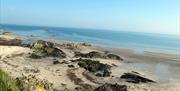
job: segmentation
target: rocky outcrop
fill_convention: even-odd
[[[108,54],[104,57],[108,59],[119,60],[123,60],[120,56],[113,54]]]
[[[48,81],[43,79],[44,80],[39,79],[32,75],[27,75],[29,76],[25,76],[16,78],[16,82],[18,87],[19,87],[20,91],[48,91],[52,89],[53,88],[53,84],[49,82]]]
[[[107,84],[105,84],[101,86],[94,90],[97,91],[127,91],[127,86],[125,85],[111,84],[105,83]]]
[[[111,66],[107,64],[100,63],[99,61],[95,61],[90,59],[80,59],[82,58],[74,60],[72,61],[77,62],[78,62],[78,65],[83,68],[89,71],[90,72],[94,73],[96,76],[102,77],[106,77],[110,76],[111,72]]]
[[[154,84],[155,81],[149,79],[141,76],[137,74],[133,73],[125,73],[119,78],[124,79],[125,79],[125,81],[132,83],[144,83],[153,82]]]
[[[0,45],[11,46],[20,46],[21,44],[21,40],[17,39],[10,39],[0,38]]]
[[[66,49],[75,50],[79,49],[79,45],[78,45],[74,43],[64,43],[60,45],[59,46]]]
[[[91,47],[92,45],[88,43],[81,43],[82,46]]]
[[[91,51],[93,52],[85,53],[75,52],[75,56],[73,57],[78,57],[91,58],[102,58],[107,59],[120,60],[124,60],[119,56],[114,54],[102,53],[95,51]]]
[[[75,52],[75,57],[79,57],[90,58],[102,58],[103,56],[100,52],[92,51],[93,52],[85,53]]]
[[[93,91],[94,89],[92,86],[86,83],[83,83],[85,82],[74,73],[75,72],[73,71],[77,69],[69,69],[67,71],[67,75],[69,79],[73,82],[74,82],[74,84],[79,86],[81,87],[76,87],[75,89],[79,91]]]
[[[3,32],[2,35],[15,35],[15,33],[11,32]]]
[[[40,40],[35,43],[30,45],[30,49],[31,48],[36,50],[30,55],[31,58],[35,58],[35,59],[44,57],[48,56],[61,58],[65,58],[66,56],[66,54],[61,50],[55,47],[54,43],[41,40]]]

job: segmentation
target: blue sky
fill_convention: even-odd
[[[180,34],[180,26],[179,28],[180,22],[180,0],[0,0],[0,23],[16,24],[31,25],[55,26],[62,27],[70,27],[87,28],[104,29],[122,31],[148,32],[152,33],[175,34]]]

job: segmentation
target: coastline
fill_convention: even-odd
[[[49,57],[38,59],[32,59],[28,57],[30,52],[31,53],[36,49],[33,49],[20,46],[12,46],[0,45],[0,67],[8,73],[14,78],[23,76],[22,74],[26,76],[30,74],[34,75],[40,79],[45,79],[53,83],[55,89],[63,90],[64,89],[69,89],[73,91],[76,87],[81,87],[83,88],[84,84],[88,84],[92,86],[97,87],[102,85],[107,82],[110,82],[111,84],[116,83],[126,85],[128,86],[128,91],[145,91],[149,90],[156,91],[177,91],[180,89],[178,80],[180,80],[180,76],[178,71],[178,67],[180,63],[180,56],[178,55],[166,53],[161,53],[145,51],[146,52],[140,53],[133,50],[135,49],[116,48],[112,48],[93,45],[82,45],[82,43],[76,42],[71,42],[60,40],[44,40],[49,41],[61,46],[57,47],[64,51],[67,57],[63,59],[51,57]],[[112,66],[111,71],[112,72],[110,77],[97,77],[88,72],[86,75],[86,70],[80,67],[76,64],[70,61],[75,59],[73,53],[76,51],[86,53],[93,51],[96,51],[101,53],[106,52],[118,55],[124,60],[120,61],[115,59],[92,58],[89,59],[93,60],[97,60],[102,63],[107,64]],[[159,80],[161,75],[154,74],[153,71],[146,70],[146,68],[140,67],[140,69],[132,68],[140,65],[135,65],[130,63],[144,63],[144,65],[148,65],[147,67],[158,64],[155,67],[162,67],[159,64],[166,65],[172,69],[172,77],[177,77],[172,80],[165,80],[162,84]],[[143,83],[137,84],[129,83],[125,81],[121,81],[119,77],[125,73],[131,73],[133,70],[142,76],[153,80],[157,83]],[[11,39],[20,39],[25,40],[29,38],[13,35],[0,35],[0,38]],[[76,76],[82,80],[82,84],[74,82],[78,79],[69,77],[67,72],[71,72],[69,74]],[[64,59],[68,64],[64,63],[60,64],[51,64],[56,60],[62,63]],[[96,79],[94,83],[85,76],[90,76],[91,78]],[[164,68],[156,68],[161,70],[159,72],[164,71],[168,71]],[[162,79],[169,79],[168,75],[167,77]],[[68,67],[73,65],[76,67]],[[147,69],[155,70],[151,68]],[[96,84],[100,82],[102,84]],[[39,71],[36,72],[37,68]],[[37,39],[38,38],[32,38]]]
[[[57,27],[37,26],[30,26],[12,25],[8,25],[4,24],[3,26],[2,24],[2,28],[9,32],[15,32],[20,36],[32,37],[33,36],[40,39],[47,40],[49,39],[54,40],[62,41],[75,42],[83,42],[90,43],[94,46],[106,47],[113,48],[128,49],[132,49],[138,52],[142,52],[145,51],[163,53],[176,54],[180,54],[180,50],[179,48],[180,44],[179,41],[179,36],[175,35],[174,35],[154,34],[133,32],[127,32],[121,31],[123,32],[111,31],[107,31],[103,32],[102,30],[90,29],[71,28],[61,27]],[[87,30],[87,32],[84,31]]]

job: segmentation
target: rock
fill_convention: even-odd
[[[73,57],[77,57],[90,58],[103,58],[107,59],[120,60],[124,60],[119,56],[114,54],[102,53],[95,51],[91,51],[93,52],[85,53],[75,52],[75,56]]]
[[[105,83],[105,84],[101,86],[94,90],[97,91],[127,91],[127,86],[125,85],[111,84]]]
[[[36,43],[32,44],[31,48],[38,49],[52,48],[54,47],[54,43],[42,40],[38,40]]]
[[[20,46],[21,44],[21,40],[15,39],[8,39],[0,38],[0,45],[13,46]]]
[[[47,50],[48,55],[55,57],[61,58],[65,58],[66,56],[66,54],[61,50],[57,48],[53,48],[51,52],[48,52]]]
[[[74,68],[74,65],[68,65],[68,67],[73,68]]]
[[[11,32],[3,32],[2,35],[15,35],[15,33]]]
[[[19,87],[20,91],[48,91],[52,89],[53,88],[53,84],[49,82],[48,81],[43,79],[44,80],[39,79],[32,75],[27,75],[29,76],[25,76],[16,78],[16,82],[18,87]]]
[[[119,78],[124,79],[128,82],[135,83],[144,83],[153,82],[154,84],[155,81],[148,79],[138,75],[139,74],[131,73],[125,73]]]
[[[108,54],[104,57],[106,58],[109,59],[120,60],[124,60],[122,58],[117,55],[113,54]]]
[[[81,43],[81,45],[89,47],[93,46],[92,45],[88,43]]]
[[[35,50],[31,55],[30,57],[33,58],[40,58],[49,56],[52,57],[65,58],[66,56],[66,55],[63,51],[59,49],[54,46],[54,43],[41,40],[36,41],[38,42],[32,44],[31,46],[30,44],[30,48],[36,49]]]
[[[30,58],[37,59],[42,58],[47,56],[47,53],[45,51],[41,50],[35,50],[35,52],[34,50],[32,54],[31,52]]]
[[[61,63],[57,60],[52,62],[54,63],[52,64],[57,64]]]
[[[39,69],[35,68],[31,68],[25,67],[22,69],[26,72],[24,73],[38,73],[39,71]]]
[[[79,58],[81,59],[76,59],[76,61],[80,61],[78,63],[79,66],[89,71],[90,72],[96,73],[95,74],[96,76],[105,77],[106,77],[110,76],[111,72],[111,70],[110,72],[111,66],[110,65],[101,63],[98,61],[94,61],[90,59],[83,59]],[[101,75],[97,75],[97,74],[101,72]]]
[[[98,52],[94,51],[88,53],[84,53],[84,54],[79,52],[75,52],[75,57],[79,57],[90,58],[101,58],[102,56],[102,54]]]
[[[72,43],[65,43],[61,45],[60,46],[66,49],[75,50],[79,49],[79,45]]]

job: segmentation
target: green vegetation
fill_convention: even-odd
[[[0,91],[19,91],[19,90],[16,84],[16,81],[13,79],[6,73],[1,69],[0,70]]]

